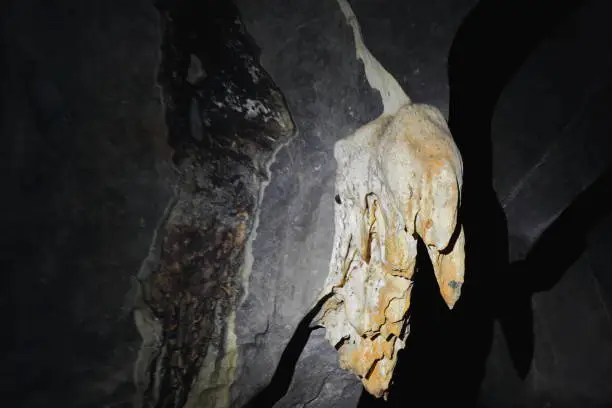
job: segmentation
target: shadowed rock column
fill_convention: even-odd
[[[250,241],[256,228],[260,199],[269,176],[268,168],[276,153],[293,133],[293,124],[280,92],[258,64],[258,50],[245,32],[234,7],[227,2],[178,1],[159,3],[163,35],[158,81],[162,89],[169,144],[174,149],[173,162],[178,178],[175,196],[169,204],[139,275],[140,285],[135,314],[136,323],[143,338],[143,345],[136,366],[135,378],[139,389],[138,406],[171,407],[195,406],[210,407],[228,406],[229,387],[233,379],[237,353],[234,330],[235,309],[245,294],[245,283],[250,271]]]

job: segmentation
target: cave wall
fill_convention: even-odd
[[[2,401],[21,406],[130,406],[134,398],[133,369],[142,340],[131,315],[139,271],[159,222],[178,185],[171,158],[177,149],[168,145],[168,125],[158,81],[163,33],[159,12],[149,1],[65,1],[51,3],[32,0],[2,4],[1,126],[4,143],[2,154],[4,192],[2,254],[8,279],[2,289],[2,307],[10,336],[2,354]],[[603,192],[587,189],[608,166],[612,157],[607,116],[610,104],[610,29],[604,21],[610,10],[606,1],[589,1],[544,33],[548,35],[504,83],[491,119],[492,185],[506,213],[513,260],[523,256],[581,192],[587,191],[578,212],[567,214],[556,238],[534,255],[536,267],[513,277],[502,298],[511,305],[503,323],[487,316],[492,332],[491,353],[481,363],[486,370],[479,396],[481,406],[606,406],[612,399],[608,385],[612,377],[612,281],[606,259],[611,224]],[[236,337],[240,352],[230,396],[234,406],[260,402],[264,406],[373,406],[381,403],[362,396],[358,379],[338,368],[336,354],[318,329],[311,333],[304,320],[327,273],[332,244],[334,163],[332,152],[334,142],[381,114],[380,98],[367,82],[356,56],[352,34],[335,2],[296,1],[291,4],[270,0],[260,2],[236,1],[247,31],[261,49],[260,63],[282,94],[296,129],[290,142],[277,152],[257,214],[258,224],[252,245],[253,263],[244,300],[236,311]],[[415,101],[434,104],[449,116],[452,99],[446,64],[456,33],[476,1],[414,3],[390,0],[383,8],[376,1],[351,1],[369,49]],[[497,26],[498,49],[465,40],[481,56],[471,62],[485,74],[499,68],[514,33]],[[463,329],[444,312],[428,313],[432,325],[421,332],[440,336],[457,335]],[[517,358],[511,350],[529,350],[530,325],[508,324],[508,320],[533,321],[533,360],[523,381],[514,368]],[[433,402],[435,398],[401,382],[396,388],[410,390],[388,404]],[[440,365],[430,368],[406,354],[424,385],[437,378]],[[431,351],[430,337],[414,340],[414,353]],[[548,20],[548,12],[535,8],[531,22]],[[522,337],[508,339],[506,329],[518,326]],[[498,12],[483,18],[493,26]],[[476,29],[476,37],[490,40]],[[429,360],[449,364],[446,358]],[[608,191],[606,179],[599,190]]]
[[[120,406],[131,402],[134,389],[132,375],[134,361],[141,339],[135,328],[131,311],[135,274],[148,250],[152,233],[170,196],[170,175],[164,163],[169,156],[163,114],[155,78],[159,56],[158,15],[148,2],[130,1],[55,1],[3,2],[2,24],[1,127],[3,141],[2,158],[3,171],[2,252],[5,281],[2,288],[5,345],[2,352],[2,399],[4,406]]]

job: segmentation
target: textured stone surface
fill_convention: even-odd
[[[417,254],[417,241],[420,237],[426,244],[442,296],[451,309],[459,298],[464,272],[464,235],[458,220],[462,175],[461,158],[440,112],[431,106],[409,104],[402,107],[392,116],[385,115],[361,128],[353,135],[336,143],[335,154],[337,162],[335,236],[329,276],[323,294],[334,293],[323,307],[321,321],[327,329],[327,338],[339,352],[341,366],[355,372],[362,380],[366,389],[377,397],[386,395],[399,351],[403,348],[408,334],[408,312]]]
[[[248,38],[234,6],[226,1],[212,2],[185,1],[158,5],[164,30],[158,79],[162,89],[169,144],[174,150],[172,161],[178,177],[175,195],[162,219],[149,254],[139,273],[140,286],[136,300],[135,319],[143,339],[135,374],[138,390],[137,406],[174,407],[227,407],[238,353],[235,335],[235,311],[247,289],[245,285],[250,273],[249,244],[257,219],[262,191],[269,176],[268,165],[278,150],[293,135],[293,123],[285,107],[282,95],[258,63],[257,47]]]
[[[157,13],[148,1],[2,1],[0,16],[0,88],[1,178],[3,189],[1,255],[5,280],[0,291],[4,338],[0,361],[0,406],[46,407],[53,406],[76,407],[129,406],[134,392],[132,369],[140,341],[130,313],[131,290],[138,267],[147,250],[155,226],[171,193],[167,183],[172,177],[164,163],[168,155],[162,109],[155,79],[159,45]]]
[[[304,407],[445,406],[438,401],[458,404],[467,392],[478,393],[479,406],[609,407],[612,283],[609,272],[610,222],[598,224],[610,193],[600,194],[571,209],[572,217],[546,234],[556,245],[539,243],[534,265],[508,280],[503,268],[497,269],[482,249],[495,247],[498,216],[489,209],[492,181],[507,213],[511,232],[526,253],[540,232],[549,230],[556,217],[609,164],[610,45],[609,0],[590,0],[538,47],[539,31],[548,31],[565,0],[483,0],[470,18],[461,22],[476,0],[385,1],[351,0],[370,50],[416,102],[432,104],[446,114],[449,105],[446,61],[453,38],[458,42],[451,60],[464,63],[465,71],[455,79],[465,85],[467,98],[450,98],[464,123],[450,126],[464,156],[464,200],[473,203],[465,245],[474,247],[460,298],[451,314],[441,298],[432,271],[415,272],[409,343],[400,355],[388,401],[357,399],[362,388],[355,375],[338,367],[337,354],[320,329],[300,338],[305,348],[287,348],[301,331],[300,322],[329,271],[334,210],[334,143],[380,115],[384,108],[377,91],[368,84],[349,27],[333,1],[252,1],[239,2],[247,27],[262,50],[261,59],[286,98],[298,129],[295,140],[279,152],[263,201],[258,238],[254,242],[249,296],[237,316],[238,376],[231,394],[238,407],[258,390],[276,388],[277,406]],[[2,179],[2,260],[5,267],[0,299],[5,341],[1,351],[0,406],[128,407],[134,397],[133,370],[141,340],[131,317],[132,285],[157,225],[172,194],[165,165],[168,151],[165,120],[155,79],[161,39],[158,14],[149,1],[10,0],[1,2],[0,112]],[[228,63],[222,48],[209,47],[203,54],[215,55],[207,62],[190,56],[186,78],[192,85],[214,70],[203,66]],[[524,381],[513,367],[522,341],[534,341],[533,359],[522,358],[530,370]],[[189,109],[181,109],[185,135],[197,135],[206,122],[186,119],[201,108],[190,98]],[[200,101],[220,119],[235,109],[208,104],[203,96]],[[283,387],[264,387],[276,383],[273,374],[286,372]],[[165,260],[171,258],[173,234],[165,241]],[[168,285],[165,294],[183,294],[180,285]],[[183,204],[195,197],[182,183]],[[227,91],[219,86],[215,102],[224,102]],[[467,182],[476,172],[484,175],[482,184]],[[165,224],[160,222],[159,249],[164,246]],[[228,32],[214,28],[207,38],[216,39]],[[525,47],[528,59],[516,58],[516,49]],[[438,393],[441,378],[453,378]],[[294,350],[288,365],[282,357]],[[172,312],[170,301],[158,302]],[[232,242],[225,233],[218,242]],[[584,232],[597,225],[594,235]]]
[[[399,352],[403,348],[408,334],[408,312],[417,254],[417,240],[420,236],[426,244],[442,294],[449,307],[453,307],[459,297],[464,271],[464,238],[461,226],[457,226],[462,182],[462,161],[442,115],[434,106],[413,104],[397,82],[380,64],[365,45],[357,18],[346,1],[339,0],[338,4],[353,32],[357,57],[363,62],[366,77],[370,85],[380,93],[384,108],[383,114],[378,119],[363,126],[352,135],[335,143],[334,154],[337,163],[334,249],[331,256],[330,271],[321,296],[333,295],[323,305],[319,321],[327,330],[326,337],[340,353],[340,366],[354,372],[362,381],[367,391],[377,397],[386,396]]]
[[[391,0],[385,1],[383,8],[380,2],[369,0],[350,0],[350,4],[358,19],[368,48],[381,64],[397,81],[414,102],[436,106],[447,118],[449,110],[449,93],[447,65],[448,52],[459,27],[472,8],[477,4],[478,0],[433,0],[426,2]]]
[[[296,373],[308,373],[308,375],[297,375],[287,392],[274,406],[279,407],[289,407],[300,406],[325,408],[332,406],[342,408],[352,408],[357,407],[359,396],[363,388],[361,382],[356,380],[354,373],[339,368],[337,353],[327,340],[323,330],[317,330],[312,333],[303,351],[302,356],[296,366]]]
[[[380,98],[367,82],[361,63],[356,58],[352,32],[336,2],[297,1],[290,5],[285,0],[259,2],[241,1],[237,2],[248,31],[262,48],[261,64],[283,92],[297,129],[296,137],[279,153],[273,166],[271,180],[265,192],[257,235],[253,245],[254,262],[249,281],[248,295],[238,312],[236,321],[237,339],[240,351],[236,380],[232,389],[234,406],[241,406],[265,388],[274,389],[278,385],[272,378],[283,353],[300,321],[312,307],[327,278],[333,241],[334,209],[334,179],[336,166],[333,156],[333,144],[383,112]],[[311,366],[301,361],[317,362],[317,370],[335,373],[328,376],[329,387],[343,389],[347,381],[359,384],[357,379],[338,367],[337,356],[332,347],[308,348],[301,354],[292,382],[309,381]],[[303,389],[290,385],[291,393],[283,402],[303,397],[302,404],[308,401]],[[346,395],[330,393],[327,405],[343,404]]]

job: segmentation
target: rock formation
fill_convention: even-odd
[[[611,276],[607,256],[612,227],[608,202],[610,177],[597,177],[610,166],[609,109],[612,103],[608,18],[612,2],[517,0],[350,1],[310,0],[56,0],[5,1],[0,5],[0,126],[3,137],[3,283],[0,298],[4,327],[0,400],[8,407],[128,407],[141,407],[324,408],[449,406],[612,406]],[[416,102],[438,107],[447,119],[464,164],[463,174],[450,145],[438,169],[417,148],[428,136],[442,143],[450,137],[438,111]],[[459,265],[461,230],[466,234],[466,280],[447,265]],[[446,248],[441,251],[452,228],[453,201],[461,202],[461,215]],[[448,183],[449,205],[432,190],[436,183]],[[429,242],[443,293],[441,297],[424,240]],[[415,236],[419,238],[416,272],[410,277]],[[575,13],[563,17],[568,3],[583,3]],[[387,402],[368,393],[383,395],[392,372]],[[334,211],[342,213],[334,241]],[[435,215],[428,231],[426,209]],[[452,303],[462,293],[451,313],[443,300]],[[348,259],[341,245],[353,251]]]
[[[371,84],[380,90],[386,108],[382,116],[335,144],[334,155],[338,165],[336,183],[335,237],[329,275],[322,295],[333,294],[322,309],[320,322],[327,330],[326,337],[339,352],[341,365],[357,374],[369,392],[378,397],[386,395],[397,359],[398,351],[403,348],[409,331],[409,306],[419,238],[425,242],[444,301],[451,309],[459,298],[464,272],[464,234],[458,219],[462,181],[462,164],[461,157],[442,114],[433,106],[411,103],[399,85],[378,63],[364,46],[356,19],[345,0],[339,0],[340,5],[354,31],[358,55],[363,61]]]
[[[231,3],[178,2],[158,5],[163,27],[162,55],[158,77],[164,103],[169,145],[174,149],[173,162],[177,176],[176,191],[157,229],[149,255],[142,265],[138,278],[140,284],[135,307],[135,320],[143,340],[135,370],[135,378],[138,391],[136,406],[153,407],[225,407],[229,405],[229,390],[236,365],[237,349],[234,329],[235,309],[247,291],[244,283],[249,273],[249,246],[256,228],[260,199],[269,177],[269,165],[277,152],[293,133],[293,125],[282,96],[272,81],[258,65],[256,46],[250,42]]]
[[[260,202],[276,152],[290,139],[294,126],[281,93],[257,61],[257,47],[251,43],[231,3],[216,3],[206,7],[194,1],[175,5],[158,5],[163,27],[162,58],[158,77],[165,105],[169,144],[174,150],[173,161],[177,175],[176,193],[160,223],[149,255],[139,273],[140,289],[136,300],[135,319],[144,341],[135,370],[140,405],[163,407],[197,406],[224,407],[231,403],[230,386],[234,383],[243,334],[236,335],[236,313],[248,295],[248,283],[253,260],[250,246],[257,228]],[[370,394],[385,396],[400,351],[409,332],[408,317],[418,234],[427,246],[444,299],[451,308],[457,300],[463,279],[463,232],[457,224],[462,178],[462,162],[442,115],[434,106],[413,104],[393,77],[381,66],[364,45],[355,16],[346,2],[339,1],[340,8],[353,31],[357,55],[363,62],[368,83],[382,94],[383,115],[335,145],[334,153],[337,163],[335,231],[330,274],[325,282],[323,296],[333,295],[325,302],[318,319],[327,329],[326,337],[340,352],[340,365],[358,374]]]
[[[395,115],[382,117],[360,129],[354,134],[336,144],[335,157],[338,162],[336,188],[335,241],[325,293],[334,293],[323,308],[321,324],[327,328],[327,338],[339,351],[341,365],[353,371],[361,378],[367,390],[378,397],[384,395],[389,385],[399,350],[404,347],[404,341],[409,332],[408,323],[411,290],[419,236],[427,246],[442,296],[449,307],[453,307],[460,294],[464,270],[464,235],[458,220],[461,185],[461,159],[442,116],[435,108],[425,105],[409,104],[400,108]]]

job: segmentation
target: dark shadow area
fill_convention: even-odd
[[[607,199],[612,195],[612,167],[601,175],[571,203],[571,204],[539,238],[524,260],[512,264],[513,272],[524,278],[531,286],[531,292],[537,292],[549,290],[560,280],[563,271],[573,264],[586,249],[588,233],[604,218],[612,212],[612,207]]]
[[[523,377],[528,372],[532,358],[534,345],[533,336],[533,311],[531,307],[531,298],[534,293],[550,290],[557,284],[565,272],[574,264],[587,248],[587,240],[589,232],[608,215],[612,213],[612,208],[606,200],[612,195],[612,167],[601,175],[571,203],[541,235],[524,259],[510,264],[510,274],[516,281],[521,282],[512,293],[507,295],[498,305],[498,316],[516,369]]]
[[[462,378],[460,386],[466,392],[467,404],[475,404],[479,386],[484,374],[484,365],[491,348],[494,320],[499,319],[509,341],[514,364],[523,379],[527,374],[533,354],[532,311],[529,297],[517,296],[515,280],[508,282],[508,235],[505,215],[493,188],[491,133],[491,124],[496,104],[504,88],[513,77],[533,50],[564,16],[584,3],[579,0],[553,1],[547,0],[525,1],[481,1],[460,27],[449,53],[448,70],[450,90],[449,125],[462,154],[464,165],[464,183],[462,207],[462,216],[466,233],[466,281],[462,297],[455,311],[458,344],[463,351],[457,374]],[[511,299],[514,305],[512,309],[505,307]]]
[[[313,320],[317,315],[332,293],[321,298],[312,309],[301,320],[283,352],[280,359],[274,374],[269,384],[249,401],[243,408],[266,408],[274,406],[287,392],[290,386],[295,370],[296,365],[307,343],[311,333],[316,327],[312,327]]]
[[[476,407],[487,358],[492,346],[494,321],[500,322],[517,374],[524,379],[530,370],[534,349],[533,314],[530,301],[533,293],[552,288],[583,251],[586,234],[596,221],[609,212],[605,198],[612,188],[612,177],[609,171],[579,196],[542,235],[524,260],[510,265],[507,220],[493,187],[491,135],[491,123],[497,102],[505,87],[539,43],[564,16],[582,4],[582,0],[483,0],[473,9],[459,29],[449,52],[448,73],[450,90],[449,125],[463,157],[464,177],[461,218],[466,234],[466,276],[461,298],[453,311],[448,310],[441,297],[426,250],[420,242],[410,320],[411,330],[406,347],[401,353],[388,401],[376,399],[364,392],[358,407],[463,405]],[[246,68],[235,63],[233,53],[210,40],[205,47],[194,39],[222,37],[240,39],[253,55],[259,55],[246,33],[229,31],[222,34],[218,32],[238,11],[227,5],[206,27],[196,24],[187,7],[177,7],[183,13],[172,17],[186,21],[170,37],[164,53],[171,55],[180,51],[171,45],[176,41],[186,46],[181,55],[175,55],[176,66],[167,71],[182,71],[180,76],[159,74],[168,81],[185,78],[190,54],[198,56],[207,76],[196,84],[184,82],[172,85],[182,90],[174,102],[180,108],[181,115],[167,117],[167,122],[183,130],[176,135],[190,135],[189,124],[183,120],[195,93],[210,96],[209,101],[202,97],[200,104],[211,117],[223,114],[210,103],[215,97],[221,98],[225,90],[217,86],[230,76],[248,90]],[[323,298],[301,321],[287,345],[269,384],[244,406],[249,408],[272,407],[288,392],[299,358],[310,337],[312,321],[324,303]],[[215,146],[207,146],[206,141],[170,139],[170,143],[180,157],[186,146],[211,149],[225,148],[227,144],[220,134],[215,135]],[[228,74],[221,68],[234,67]],[[163,0],[157,6],[164,12]]]
[[[405,347],[399,354],[398,365],[393,377],[393,382],[387,401],[377,399],[363,390],[358,407],[419,406],[439,406],[457,401],[456,388],[440,390],[440,385],[452,386],[453,381],[446,380],[453,374],[448,369],[454,366],[453,362],[461,355],[462,350],[454,345],[456,340],[452,337],[453,312],[449,310],[439,293],[439,289],[425,245],[419,238],[418,254],[414,279],[415,281],[411,296],[410,334]]]
[[[521,378],[526,378],[533,355],[533,320],[530,299],[533,288],[527,282],[522,295],[516,296],[517,278],[507,282],[509,268],[507,220],[493,187],[491,135],[491,123],[496,104],[504,88],[538,44],[564,16],[581,5],[583,1],[517,0],[486,0],[480,2],[470,13],[459,28],[449,53],[448,70],[450,93],[449,126],[462,155],[464,164],[464,181],[461,214],[466,236],[466,272],[462,295],[452,312],[447,310],[440,296],[428,260],[421,258],[414,285],[411,318],[411,334],[405,349],[400,355],[388,401],[376,400],[364,391],[358,407],[412,406],[441,406],[445,404],[476,406],[487,358],[492,346],[494,321],[499,319],[509,343],[514,364]],[[557,239],[570,241],[577,231],[563,221],[551,227]],[[570,264],[560,262],[555,268],[555,280],[545,272],[539,278],[552,285]],[[534,248],[533,259],[545,258],[557,250],[554,245]],[[526,261],[534,270],[543,266],[537,261]],[[585,198],[582,205],[588,205],[592,198]],[[574,213],[573,206],[567,212]]]

